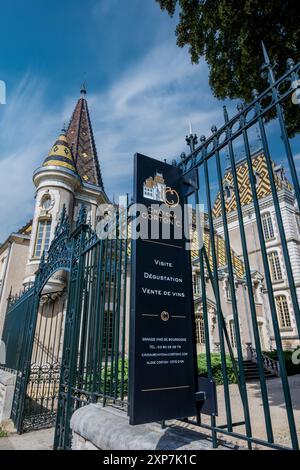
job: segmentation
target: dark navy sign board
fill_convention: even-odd
[[[185,239],[162,239],[161,234],[158,240],[140,239],[132,241],[132,294],[130,344],[130,424],[138,424],[197,415],[195,396],[196,390],[194,320],[191,271],[189,252],[185,248]],[[167,194],[167,202],[183,204],[182,171],[178,168],[136,153],[135,157],[134,202],[143,204],[148,208],[143,215],[155,214],[156,204],[162,204],[162,194]],[[159,224],[167,223],[168,218],[164,218]],[[178,224],[178,219],[172,222]]]

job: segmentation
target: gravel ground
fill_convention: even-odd
[[[14,433],[9,435],[8,437],[0,438],[0,450],[52,450],[54,437],[54,428],[50,428],[31,432],[20,435]]]
[[[291,446],[287,416],[284,397],[280,378],[273,378],[266,381],[268,392],[270,407],[270,411],[275,443],[286,446]],[[247,388],[252,430],[252,435],[257,438],[267,440],[265,426],[263,405],[262,402],[260,385],[257,381],[247,383]],[[289,381],[295,419],[296,427],[300,443],[300,375],[290,376]],[[233,422],[239,422],[243,420],[243,410],[242,403],[237,385],[230,385],[230,396]],[[217,425],[226,424],[226,419],[224,393],[223,386],[217,386],[219,416],[217,418]],[[235,439],[219,435],[224,439],[240,446],[248,445],[243,440]],[[245,435],[245,426],[236,426],[234,431]],[[202,421],[206,424],[210,424],[210,418],[205,416]]]
[[[280,378],[267,379],[267,384],[274,438],[275,443],[287,446],[291,446],[285,403]],[[52,449],[54,428],[43,430],[35,431],[21,435],[11,433],[8,437],[0,438],[0,450],[21,450],[25,449],[40,450]],[[252,432],[253,436],[260,439],[266,440],[266,433],[264,421],[264,413],[259,382],[247,382],[248,398],[251,418]],[[289,381],[296,425],[300,443],[300,375],[290,376]],[[234,423],[243,420],[243,408],[239,393],[238,385],[230,385],[230,393],[232,416]],[[226,423],[226,419],[224,395],[224,391],[222,386],[217,387],[219,415],[217,418],[217,425],[220,426]],[[227,443],[230,448],[237,448],[242,449],[247,447],[245,441],[219,434],[218,436],[222,441],[223,445]],[[238,426],[233,429],[238,433],[245,434],[245,426]],[[202,415],[204,424],[210,424],[210,418],[206,416]],[[180,425],[199,430],[199,428],[181,422]],[[201,428],[201,432],[210,436],[210,432]],[[260,448],[256,444],[252,448]]]

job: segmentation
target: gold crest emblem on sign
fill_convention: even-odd
[[[178,206],[179,202],[179,196],[176,190],[169,187],[167,187],[165,191],[165,203],[170,207],[174,207]]]

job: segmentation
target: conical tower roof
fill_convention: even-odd
[[[75,108],[66,133],[67,138],[71,146],[77,171],[84,182],[92,184],[104,189],[98,157],[87,103],[85,86],[83,86],[81,90],[81,96],[78,101]]]
[[[61,133],[53,146],[50,151],[43,164],[43,167],[49,166],[53,166],[65,168],[72,171],[77,174],[76,167],[75,163],[73,158],[72,151],[65,133]]]

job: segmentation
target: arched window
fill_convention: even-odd
[[[196,319],[196,340],[197,344],[205,344],[205,332],[204,319],[202,315],[197,318]]]
[[[263,227],[264,235],[266,241],[273,239],[274,239],[274,230],[271,215],[269,212],[265,212],[267,213],[262,214],[261,218]]]
[[[280,295],[275,298],[276,304],[277,313],[281,329],[282,328],[290,328],[291,326],[291,321],[289,309],[286,297],[285,295]]]
[[[42,256],[43,251],[47,251],[49,247],[50,238],[51,226],[51,219],[40,219],[38,223],[37,235],[36,240],[34,252],[34,257],[38,258]]]
[[[277,252],[272,252],[268,254],[269,263],[272,280],[273,282],[282,280],[282,272],[279,257]]]

